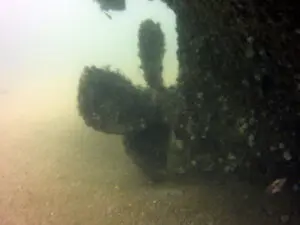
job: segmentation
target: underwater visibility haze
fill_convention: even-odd
[[[300,7],[289,2],[282,3],[272,0],[262,4],[256,1],[152,0],[14,0],[0,3],[0,225],[39,225],[43,224],[98,225],[138,224],[145,225],[190,225],[194,224],[249,225],[299,224],[300,158],[299,152],[300,102],[300,80],[297,59],[300,49],[297,40],[300,32],[296,19]]]

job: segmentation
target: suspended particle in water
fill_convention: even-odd
[[[283,154],[283,158],[288,161],[289,161],[293,158],[292,157],[289,151],[285,151]]]

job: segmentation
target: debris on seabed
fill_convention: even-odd
[[[287,180],[286,178],[279,178],[281,179],[277,179],[270,184],[267,188],[266,191],[271,194],[275,194],[280,192],[285,184]]]

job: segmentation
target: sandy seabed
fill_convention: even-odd
[[[260,192],[238,183],[233,183],[221,185],[205,182],[195,185],[181,184],[168,182],[158,185],[150,185],[124,153],[121,138],[117,136],[98,133],[86,127],[78,116],[76,109],[76,81],[65,79],[56,81],[37,81],[32,85],[0,95],[0,225],[107,225],[111,224],[146,225],[202,225],[254,225],[280,224],[285,211],[280,209],[265,206],[264,197]],[[266,212],[265,207],[269,207],[270,213]]]

